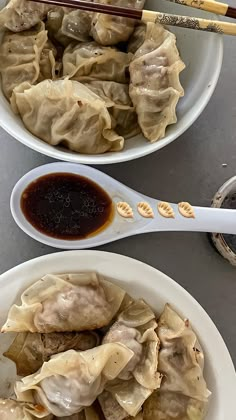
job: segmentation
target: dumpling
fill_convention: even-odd
[[[45,4],[36,3],[32,1],[24,0],[10,0],[8,4],[0,11],[0,27],[4,26],[6,28],[13,32],[19,32],[24,31],[33,27],[45,18],[47,14],[48,10],[52,9],[53,6]]]
[[[65,333],[49,333],[45,334],[35,333],[18,333],[14,340],[7,351],[3,355],[13,361],[16,365],[17,375],[22,376],[26,376],[36,372],[42,366],[44,362],[49,360],[51,356],[71,349],[83,351],[96,347],[99,343],[99,336],[94,332],[69,332]]]
[[[120,83],[129,83],[129,65],[132,58],[132,54],[119,51],[115,48],[103,47],[94,42],[87,42],[89,43],[70,44],[66,49],[63,56],[63,75],[78,81],[86,81],[95,79],[99,80],[114,81]]]
[[[160,25],[152,23],[148,23],[145,31],[137,29],[140,38],[140,42],[137,41],[136,30],[133,36],[135,41],[131,40],[131,51],[137,45],[141,45],[136,52],[133,60],[130,66],[130,76],[131,80],[129,93],[138,115],[138,122],[145,137],[152,142],[154,142],[164,137],[167,126],[177,121],[176,112],[176,107],[180,97],[184,95],[184,91],[180,83],[179,74],[185,67],[179,55],[176,45],[176,36]]]
[[[206,403],[185,396],[181,394],[172,392],[160,391],[155,391],[144,404],[143,411],[143,420],[204,420],[206,413]]]
[[[132,137],[136,135],[140,132],[140,128],[137,119],[137,115],[134,108],[131,100],[129,96],[129,88],[127,84],[118,83],[110,81],[102,81],[94,80],[83,84],[104,100],[110,114],[115,122],[115,129],[117,133],[126,139]]]
[[[107,389],[122,407],[129,415],[134,416],[139,412],[144,402],[151,394],[154,390],[160,387],[162,375],[157,371],[158,361],[159,340],[156,333],[157,324],[155,320],[155,315],[149,306],[142,300],[138,300],[133,303],[119,315],[117,321],[113,324],[103,340],[103,343],[119,342],[126,346],[133,352],[133,356],[130,361],[121,372],[115,382],[109,384]]]
[[[135,21],[132,19],[116,16],[106,15],[108,14],[95,13],[92,20],[91,30],[91,34],[96,42],[102,45],[114,45],[120,42],[124,42],[128,40],[134,29]],[[99,3],[111,4],[115,6],[135,8],[142,9],[145,3],[145,0],[100,0]]]
[[[204,356],[198,343],[197,338],[190,325],[188,320],[182,320],[180,316],[167,304],[159,320],[158,327],[158,333],[161,343],[161,349],[159,355],[159,369],[164,375],[161,390],[166,391],[176,392],[189,397],[202,401],[206,401],[211,394],[207,387],[203,374]]]
[[[39,67],[40,70],[39,75],[37,82],[39,82],[48,79],[55,79],[58,74],[60,70],[56,62],[57,50],[56,48],[50,40],[47,40],[46,44],[44,46],[40,56]]]
[[[163,420],[204,420],[206,411],[208,398],[210,394],[203,376],[204,356],[195,334],[191,328],[188,320],[182,320],[180,316],[167,304],[159,320],[158,329],[158,333],[161,343],[161,348],[159,354],[159,369],[163,375],[161,387],[158,391],[154,392],[150,398],[144,403],[144,420],[160,419]]]
[[[0,49],[0,70],[2,78],[2,88],[5,96],[9,99],[14,88],[23,82],[28,82],[32,84],[36,82],[40,73],[40,68],[39,64],[42,51],[47,41],[47,32],[45,31],[44,24],[40,23],[36,29],[15,34],[7,31],[3,36],[3,40]]]
[[[82,352],[77,352],[72,350],[53,356],[49,362],[45,362],[40,371],[21,380],[16,382],[15,390],[17,397],[20,401],[27,401],[31,402],[36,401],[41,404],[51,413],[57,416],[68,416],[74,414],[91,405],[103,390],[106,383],[116,378],[127,364],[134,353],[122,344],[116,343],[110,343]]]
[[[58,275],[46,275],[23,292],[21,299],[22,304],[20,306],[14,305],[10,309],[6,323],[2,328],[2,332],[39,332],[43,333],[56,332],[93,330],[109,324],[116,314],[120,306],[125,295],[125,291],[116,285],[103,279],[102,277],[92,272],[85,273]]]
[[[13,95],[11,99],[11,104],[14,112],[19,113],[26,128],[37,137],[50,144],[55,146],[59,144],[79,153],[92,154],[104,153],[108,151],[118,151],[122,149],[124,144],[124,138],[118,135],[113,129],[113,122],[104,102],[90,90],[79,82],[63,79],[65,80],[46,80],[32,87],[29,83],[24,83],[14,89]]]
[[[65,11],[63,7],[58,7],[54,9],[49,11],[47,15],[46,28],[48,32],[49,37],[54,43],[57,42],[63,46],[68,46],[72,39],[62,33],[61,29],[62,23],[65,13]]]
[[[36,418],[44,418],[44,420],[52,420],[52,416],[44,417],[47,415],[46,411],[42,406],[19,402],[9,399],[0,399],[0,420],[32,420]]]
[[[63,18],[62,23],[61,29],[61,33],[67,36],[71,39],[74,39],[81,42],[89,41],[91,39],[90,34],[91,25],[92,17],[93,13],[81,10],[74,10],[69,13],[66,13]]]

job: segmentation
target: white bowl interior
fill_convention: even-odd
[[[216,86],[221,68],[223,52],[223,45],[222,36],[215,34],[179,28],[172,28],[173,32],[177,35],[177,43],[182,57],[186,65],[186,68],[180,77],[185,90],[185,96],[180,101],[177,110],[178,122],[168,128],[165,138],[157,142],[152,144],[148,142],[140,135],[126,141],[125,148],[120,152],[111,152],[101,155],[82,155],[60,147],[54,147],[37,138],[27,131],[19,117],[15,116],[12,112],[8,103],[1,92],[0,97],[0,125],[10,134],[15,138],[29,147],[37,151],[60,160],[89,164],[107,164],[131,160],[151,153],[165,146],[177,138],[190,127],[193,122],[197,119],[207,104]],[[159,10],[173,13],[206,17],[209,18],[215,18],[215,16],[198,10],[185,7],[162,0],[147,0],[146,7],[153,10]],[[0,9],[5,4],[6,0],[0,0]]]
[[[143,297],[153,308],[157,315],[162,311],[165,303],[170,303],[184,317],[188,317],[197,335],[205,353],[205,376],[208,386],[212,393],[208,414],[205,420],[216,420],[231,419],[236,409],[235,391],[236,387],[236,378],[233,364],[227,349],[217,329],[206,313],[196,300],[192,297],[180,286],[164,274],[149,266],[140,262],[123,256],[110,253],[94,251],[67,251],[41,257],[20,265],[0,276],[0,325],[5,322],[9,308],[14,302],[19,302],[20,295],[25,288],[47,273],[54,273],[73,272],[93,270],[97,271],[121,286],[134,297]],[[0,390],[0,395],[6,397],[12,392],[15,375],[15,369],[14,364],[3,357],[0,357],[0,373],[1,377]],[[0,336],[1,352],[5,351],[13,337],[9,334]]]

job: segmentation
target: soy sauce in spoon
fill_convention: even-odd
[[[79,175],[68,173],[51,173],[37,179],[28,185],[21,195],[21,208],[25,216],[29,223],[42,233],[55,238],[66,240],[74,240],[83,239],[101,232],[104,229],[110,224],[113,218],[113,204],[110,197],[99,185],[87,178]]]

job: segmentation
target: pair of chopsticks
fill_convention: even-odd
[[[236,35],[236,24],[234,23],[217,21],[193,17],[183,16],[146,10],[140,10],[131,8],[115,6],[108,4],[103,4],[80,0],[32,0],[37,2],[61,6],[70,7],[82,10],[88,11],[135,19],[146,23],[149,22],[160,23],[160,24],[180,27],[224,34],[231,35]],[[167,0],[172,2],[223,15],[229,17],[236,18],[236,8],[227,5],[223,3],[215,2],[211,0]]]

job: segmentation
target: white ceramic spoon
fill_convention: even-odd
[[[77,164],[62,162],[57,162],[38,167],[29,172],[19,180],[12,191],[11,200],[11,212],[16,222],[21,229],[30,236],[38,241],[53,247],[63,249],[81,249],[94,247],[133,235],[150,232],[167,231],[189,231],[208,232],[236,234],[236,210],[212,208],[193,207],[195,215],[195,219],[185,218],[179,213],[177,204],[171,204],[175,213],[175,218],[173,219],[162,217],[157,210],[157,206],[160,201],[146,196],[131,189],[105,174],[91,167]],[[47,174],[61,172],[67,172],[82,175],[92,180],[101,186],[110,196],[115,204],[121,201],[129,203],[133,210],[135,218],[129,219],[122,218],[116,211],[113,221],[107,228],[96,235],[80,240],[62,240],[53,238],[43,234],[34,228],[25,218],[20,206],[20,201],[22,193],[27,186],[33,181],[39,177]],[[137,211],[137,203],[141,201],[147,201],[151,206],[156,216],[152,219],[143,218]]]

